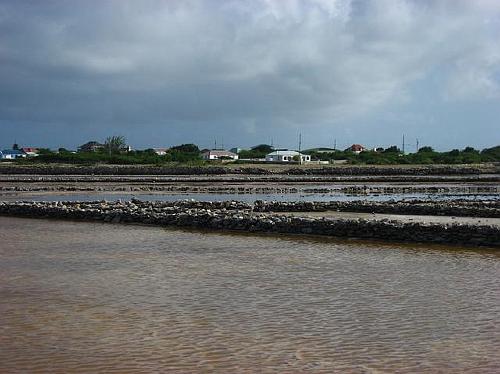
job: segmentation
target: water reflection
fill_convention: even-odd
[[[493,372],[500,367],[499,351],[500,263],[498,253],[486,251],[444,250],[439,247],[381,245],[342,241],[277,237],[211,234],[145,227],[5,218],[0,218],[0,359],[3,371],[52,372],[152,372],[305,372],[451,372],[462,371]]]

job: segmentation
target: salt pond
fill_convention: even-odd
[[[447,247],[385,244],[295,237],[233,235],[172,230],[150,227],[0,217],[0,361],[5,372],[98,372],[114,370],[120,372],[277,372],[300,373],[305,371],[329,373],[334,372],[495,372],[500,366],[500,322],[500,255],[494,252]]]

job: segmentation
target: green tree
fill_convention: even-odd
[[[41,155],[49,155],[54,153],[48,148],[39,148],[38,150],[38,154]]]
[[[399,153],[401,152],[399,148],[395,145],[392,146],[384,150],[383,153]]]
[[[261,144],[251,148],[251,150],[255,152],[267,154],[273,151],[274,149],[275,148],[271,146],[266,144]]]
[[[107,138],[106,139],[104,147],[104,148],[106,152],[111,155],[113,153],[118,153],[121,149],[125,147],[126,143],[125,138],[122,136],[111,136]]]
[[[198,146],[194,144],[183,144],[177,146],[171,147],[171,150],[176,151],[183,153],[199,153],[200,151]]]
[[[422,147],[418,149],[418,153],[427,153],[434,152],[434,149],[432,147],[428,146],[423,146],[425,147]]]
[[[487,161],[485,162],[494,161],[500,161],[500,146],[494,146],[496,147],[486,148],[481,151],[481,157],[482,161]]]
[[[466,153],[478,153],[480,152],[472,147],[468,146],[465,148],[464,148],[463,152]]]
[[[262,158],[263,158],[268,154],[272,152],[274,148],[272,146],[265,144],[261,144],[251,148],[250,150],[243,150],[238,153],[238,154],[241,159]]]

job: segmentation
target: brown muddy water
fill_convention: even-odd
[[[160,372],[183,373],[296,373],[461,372],[494,373],[500,370],[500,254],[489,251],[476,251],[458,248],[350,242],[294,237],[236,235],[167,230],[151,227],[56,221],[0,217],[0,373],[28,372],[32,373],[95,372],[137,373]]]

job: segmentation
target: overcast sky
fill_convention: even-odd
[[[500,144],[500,0],[213,0],[94,0],[11,0],[0,0],[0,147],[9,147],[15,140],[23,146],[74,147],[89,140],[101,140],[110,135],[124,135],[132,146],[139,148],[194,142],[202,147],[212,147],[215,139],[227,148],[273,142],[277,147],[297,148],[298,133],[302,133],[303,147],[328,146],[346,147],[354,142],[374,146],[401,145],[405,133],[408,152],[415,150],[416,140],[442,150],[470,145],[481,148]]]

